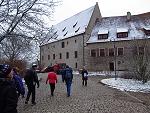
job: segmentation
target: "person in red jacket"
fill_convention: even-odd
[[[47,80],[46,81],[46,85],[49,80],[49,83],[51,91],[51,96],[54,96],[55,85],[57,82],[57,75],[54,71],[54,69],[51,69],[49,73],[48,74]]]

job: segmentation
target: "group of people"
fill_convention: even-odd
[[[67,65],[68,66],[63,67],[63,69],[61,69],[60,73],[62,76],[62,81],[66,83],[67,92],[67,96],[69,97],[71,93],[71,86],[73,78],[73,73],[72,68]],[[52,68],[48,74],[47,80],[46,81],[46,85],[49,80],[49,83],[51,91],[51,96],[54,96],[55,85],[57,82],[57,75],[53,68]]]
[[[67,91],[67,97],[70,97],[71,93],[71,86],[73,79],[73,73],[72,68],[67,65],[65,67],[64,65],[60,71],[61,76],[62,74],[62,82],[65,82]],[[49,83],[51,91],[51,96],[54,96],[55,85],[57,82],[57,74],[53,68],[52,68],[48,74],[48,76],[46,80],[46,85],[49,80]],[[82,70],[81,69],[82,80],[82,84],[83,86],[87,86],[88,74],[88,72],[85,68],[84,66]]]
[[[22,79],[19,73],[19,69],[16,67],[12,68],[10,65],[4,64],[0,64],[0,113],[18,113],[17,110],[17,104],[19,96],[22,95],[22,98],[24,98],[25,92],[24,83],[23,85]],[[37,82],[39,88],[39,84],[37,76],[35,69],[36,69],[37,65],[33,65],[31,69],[26,72],[25,79],[26,84],[28,88],[28,90],[27,97],[25,102],[27,105],[27,103],[29,99],[31,94],[32,94],[32,104],[35,105],[35,86]]]
[[[17,113],[17,104],[19,96],[22,95],[22,98],[24,98],[25,92],[24,84],[23,83],[19,73],[19,69],[15,67],[16,68],[12,68],[10,65],[4,64],[0,64],[0,113]],[[36,85],[38,89],[39,87],[39,82],[38,77],[36,72],[37,66],[36,64],[33,64],[31,68],[27,70],[24,77],[25,83],[28,89],[27,95],[25,101],[25,105],[26,103],[27,105],[31,95],[32,95],[32,100],[31,98],[32,105],[34,105],[36,104],[35,99],[35,95]],[[66,86],[67,93],[67,97],[70,97],[71,93],[71,86],[73,78],[73,72],[72,68],[67,65],[62,68],[60,72],[60,73],[62,76],[62,81],[65,82]],[[51,69],[50,72],[49,72],[46,80],[46,84],[49,83],[51,91],[51,96],[54,96],[55,85],[57,82],[57,75],[54,69]],[[81,72],[82,76],[82,85],[83,85],[87,86],[88,74],[87,70],[84,67]]]

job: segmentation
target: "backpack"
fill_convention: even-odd
[[[26,84],[30,84],[31,83],[33,79],[31,75],[33,75],[33,71],[31,69],[27,69],[25,73],[24,79]]]
[[[64,75],[65,79],[72,79],[72,72],[68,67],[66,70],[65,77]]]

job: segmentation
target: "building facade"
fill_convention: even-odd
[[[63,21],[54,26],[54,32],[55,38],[52,39],[45,44],[40,47],[40,62],[42,67],[50,66],[56,63],[65,63],[72,67],[75,70],[82,68],[84,66],[91,71],[105,71],[124,70],[128,70],[137,60],[138,56],[144,56],[149,63],[150,59],[150,44],[150,13],[146,13],[137,15],[131,15],[129,11],[126,16],[104,17],[102,18],[97,2],[96,5],[89,8]]]
[[[141,57],[146,57],[146,61],[150,63],[150,13],[144,13],[146,14],[133,15],[129,17],[128,18],[129,15],[125,16],[107,17],[100,20],[93,29],[90,39],[87,42],[88,55],[86,59],[87,66],[89,70],[91,70],[98,71],[96,70],[102,71],[127,70],[134,69],[131,67],[134,67],[138,63]]]

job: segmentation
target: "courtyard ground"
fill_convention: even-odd
[[[50,90],[49,85],[46,85],[45,82],[47,75],[48,74],[39,74],[41,75],[38,75],[42,77],[42,81],[40,82],[40,86],[41,87],[36,90],[36,100],[37,104],[34,106],[30,105],[32,104],[30,103],[26,105],[24,103],[25,99],[19,98],[18,107],[18,113],[149,113],[150,109],[150,94],[139,93],[127,92],[120,91],[109,87],[100,83],[101,79],[105,78],[106,77],[96,76],[90,76],[88,82],[88,87],[82,86],[81,76],[77,75],[74,76],[74,78],[72,86],[72,95],[69,97],[66,96],[66,89],[65,85],[66,84],[61,81],[61,76],[58,76],[58,83],[56,84],[56,88],[55,92],[54,97],[50,97]]]

